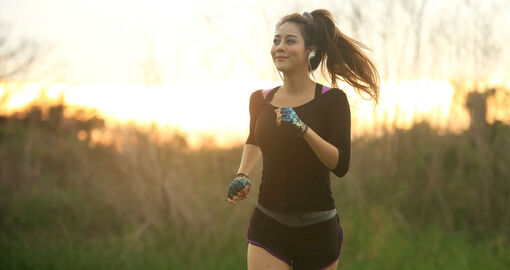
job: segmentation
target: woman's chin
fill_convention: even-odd
[[[276,65],[276,69],[281,72],[285,72],[289,70],[289,68],[285,65]]]

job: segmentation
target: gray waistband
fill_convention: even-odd
[[[293,227],[309,225],[312,224],[327,220],[334,217],[337,213],[336,209],[322,211],[287,214],[279,213],[268,209],[263,207],[257,201],[256,207],[264,213],[269,216],[283,224]]]

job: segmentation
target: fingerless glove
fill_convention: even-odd
[[[233,196],[244,189],[247,186],[251,186],[251,183],[248,176],[246,174],[242,173],[238,173],[233,181],[229,186],[229,187],[227,195],[228,198],[233,199]]]
[[[280,108],[280,111],[282,116],[281,120],[283,125],[289,127],[292,133],[296,134],[297,136],[302,137],[306,132],[308,128],[308,126],[302,121],[301,120],[296,113],[293,108],[289,107],[283,107],[285,108]]]

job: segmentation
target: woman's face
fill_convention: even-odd
[[[292,22],[286,22],[279,26],[276,30],[272,48],[271,49],[271,54],[276,67],[280,71],[284,72],[289,71],[294,71],[302,69],[306,72],[308,63],[307,60],[307,51],[305,48],[305,42],[303,37],[297,24]]]

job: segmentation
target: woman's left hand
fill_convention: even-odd
[[[275,109],[275,111],[277,115],[276,119],[278,127],[279,126],[283,124],[283,125],[289,127],[289,128],[292,132],[300,137],[302,136],[305,129],[306,125],[298,116],[292,107],[284,107],[282,108]]]

